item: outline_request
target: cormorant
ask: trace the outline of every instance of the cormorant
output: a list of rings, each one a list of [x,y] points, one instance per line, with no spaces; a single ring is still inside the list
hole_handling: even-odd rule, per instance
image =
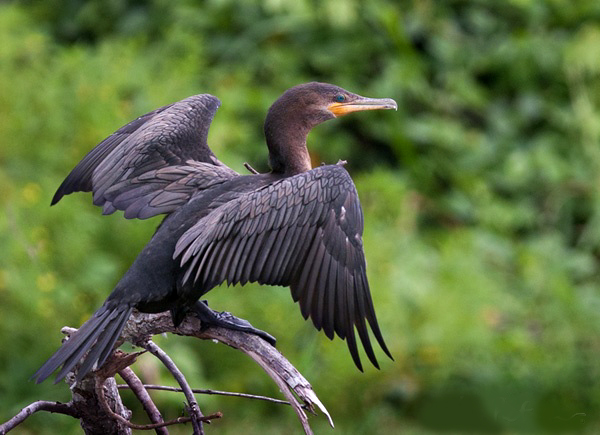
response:
[[[170,311],[176,326],[188,312],[194,312],[205,323],[256,333],[274,344],[274,339],[241,319],[211,310],[198,298],[222,282],[235,283],[257,282],[263,284],[288,286],[305,319],[310,316],[316,328],[333,340],[334,333],[346,341],[355,364],[362,371],[355,336],[356,329],[369,359],[378,368],[366,325],[367,321],[382,350],[391,358],[378,326],[368,286],[362,241],[363,217],[356,189],[348,173],[340,163],[312,168],[305,140],[311,129],[324,121],[356,111],[398,108],[394,100],[365,98],[330,84],[313,82],[289,88],[270,108],[263,124],[272,172],[241,176],[216,159],[206,143],[209,126],[220,104],[217,98],[208,94],[196,95],[155,110],[122,127],[91,150],[64,180],[51,201],[55,205],[64,195],[79,191],[92,191],[94,204],[103,206],[105,215],[121,209],[126,218],[147,218],[160,214],[167,214],[151,239],[102,305],[50,358],[33,376],[39,384],[62,365],[55,382],[63,378],[83,358],[77,373],[78,381],[106,360],[134,308],[144,312]]]

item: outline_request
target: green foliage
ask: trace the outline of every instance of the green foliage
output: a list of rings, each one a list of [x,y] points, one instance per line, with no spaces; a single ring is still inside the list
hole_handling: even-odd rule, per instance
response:
[[[5,420],[34,399],[67,400],[65,385],[35,385],[26,381],[59,343],[61,326],[81,324],[101,303],[147,240],[160,220],[128,222],[119,215],[103,217],[86,194],[72,195],[50,210],[50,198],[65,175],[93,145],[131,119],[154,108],[196,93],[211,92],[223,100],[208,141],[221,159],[242,173],[245,160],[261,171],[267,170],[261,125],[267,106],[287,87],[310,80],[333,82],[363,95],[396,98],[399,112],[365,113],[326,123],[310,134],[309,145],[315,164],[347,159],[365,210],[365,242],[372,290],[382,329],[396,360],[358,374],[341,340],[330,342],[304,322],[285,288],[220,288],[207,295],[212,306],[229,310],[277,336],[279,347],[311,381],[343,433],[418,433],[597,432],[600,428],[600,187],[600,3],[556,0],[492,2],[486,0],[435,2],[269,0],[242,2],[232,0],[186,1],[24,1],[0,5],[0,234],[0,348],[0,420]],[[277,389],[255,365],[226,347],[169,336],[161,341],[197,387],[278,395]],[[226,417],[212,426],[222,433],[279,433],[299,430],[292,411],[283,407],[216,397],[200,398],[204,411],[222,410]],[[34,415],[20,428],[31,433],[78,433],[77,421],[54,415]],[[155,361],[145,355],[139,363],[148,382],[172,382]],[[155,394],[166,417],[179,415],[182,398],[170,392]],[[317,433],[327,431],[325,418],[311,418]],[[127,402],[142,417],[133,398]]]

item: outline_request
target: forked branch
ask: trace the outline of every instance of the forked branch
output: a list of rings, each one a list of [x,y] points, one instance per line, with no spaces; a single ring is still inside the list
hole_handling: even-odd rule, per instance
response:
[[[136,312],[129,321],[122,335],[125,340],[136,344],[141,344],[140,339],[147,339],[153,335],[169,332],[180,335],[196,337],[201,339],[216,340],[247,354],[262,367],[278,386],[294,409],[306,433],[312,433],[307,418],[300,401],[304,403],[309,412],[315,414],[315,405],[327,416],[329,423],[333,428],[333,422],[328,412],[314,392],[311,385],[301,374],[280,352],[258,336],[228,329],[214,327],[202,330],[200,320],[192,316],[188,316],[176,329],[173,324],[169,313],[147,314]]]
[[[315,405],[326,415],[333,428],[333,422],[329,414],[314,392],[310,384],[281,353],[261,338],[248,333],[215,327],[202,330],[200,320],[190,315],[175,329],[169,313],[149,314],[134,312],[121,336],[121,343],[127,341],[148,350],[161,360],[178,381],[187,399],[190,417],[182,417],[165,423],[145,387],[129,367],[140,353],[124,354],[118,351],[99,369],[75,384],[73,375],[67,377],[74,399],[68,403],[37,401],[26,407],[11,419],[0,425],[0,435],[12,430],[32,414],[38,411],[45,411],[63,413],[82,420],[82,426],[87,433],[100,433],[93,427],[103,421],[98,415],[104,415],[115,421],[116,433],[130,433],[131,429],[153,429],[160,433],[167,433],[165,427],[172,424],[191,422],[194,433],[203,434],[202,423],[223,416],[220,412],[203,416],[194,397],[194,392],[168,355],[151,341],[152,336],[166,332],[208,340],[215,340],[242,351],[259,364],[278,386],[288,401],[284,402],[280,400],[236,393],[216,392],[209,390],[197,390],[202,393],[233,395],[240,397],[258,398],[291,405],[298,417],[306,434],[312,434],[305,410],[315,414]],[[143,405],[153,424],[137,425],[129,421],[130,414],[122,405],[114,378],[115,373],[120,374]],[[72,328],[62,328],[65,333],[71,332]]]

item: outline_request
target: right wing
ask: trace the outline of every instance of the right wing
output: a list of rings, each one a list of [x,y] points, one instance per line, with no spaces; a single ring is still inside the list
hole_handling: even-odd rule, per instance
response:
[[[242,195],[218,208],[200,220],[179,238],[173,258],[179,258],[183,273],[181,281],[207,291],[224,281],[233,284],[251,282],[274,285],[290,286],[293,299],[299,303],[304,319],[310,316],[317,330],[322,329],[331,340],[335,334],[346,341],[356,366],[362,371],[355,335],[356,329],[368,357],[374,365],[378,365],[368,334],[367,321],[380,347],[391,358],[377,323],[366,274],[366,264],[362,244],[363,218],[357,192],[349,175],[339,164],[317,168],[273,183],[263,188]]]

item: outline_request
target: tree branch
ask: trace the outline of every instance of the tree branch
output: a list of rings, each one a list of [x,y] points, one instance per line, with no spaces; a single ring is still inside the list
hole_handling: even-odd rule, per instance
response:
[[[131,412],[123,404],[116,387],[116,382],[113,376],[118,371],[135,362],[138,353],[127,354],[118,351],[113,353],[104,365],[98,370],[78,381],[74,372],[68,373],[65,380],[71,390],[73,406],[78,410],[82,428],[87,435],[99,435],[108,433],[122,435],[131,435],[131,428],[122,421],[128,421],[131,417]],[[119,415],[122,419],[114,418],[114,414]]]
[[[31,414],[41,410],[66,414],[80,419],[86,434],[116,433],[123,434],[131,433],[131,429],[158,429],[156,433],[166,433],[159,429],[171,424],[184,423],[196,419],[198,423],[194,428],[195,433],[202,433],[201,422],[222,417],[220,412],[203,417],[194,397],[194,392],[168,355],[151,341],[151,336],[167,332],[207,340],[215,340],[242,351],[256,361],[281,389],[288,402],[275,399],[238,393],[229,393],[210,390],[195,390],[202,393],[227,395],[264,400],[291,405],[298,417],[306,434],[312,434],[305,409],[314,414],[316,406],[326,415],[332,428],[334,424],[329,414],[314,392],[310,384],[280,352],[258,336],[244,332],[212,327],[203,330],[199,319],[189,315],[177,328],[173,325],[170,313],[147,314],[134,311],[122,333],[119,344],[127,341],[146,348],[165,364],[178,380],[188,401],[190,416],[164,422],[142,383],[128,367],[141,352],[128,354],[116,351],[101,368],[76,383],[74,373],[67,374],[67,380],[72,392],[73,400],[67,404],[43,401],[35,402],[22,410],[14,417],[0,426],[0,435],[4,434],[21,423]],[[153,424],[137,425],[130,422],[131,413],[122,404],[114,377],[118,371],[143,405]],[[67,334],[74,329],[64,327]],[[170,387],[159,387],[166,390]]]
[[[315,405],[326,415],[331,426],[335,427],[328,412],[314,392],[311,385],[289,361],[276,349],[262,339],[255,335],[218,327],[212,327],[202,330],[200,320],[193,316],[188,316],[176,329],[168,312],[153,314],[134,312],[121,336],[124,340],[134,343],[141,338],[168,332],[180,335],[196,337],[202,339],[216,340],[245,353],[258,363],[279,387],[294,409],[306,434],[312,433],[305,412],[293,393],[297,395],[311,413],[315,413]]]
[[[40,411],[45,411],[53,413],[61,413],[75,418],[79,418],[79,413],[74,408],[71,402],[66,403],[47,401],[36,401],[25,407],[11,419],[0,425],[0,435],[3,435],[14,428],[25,420],[34,413]]]
[[[126,383],[126,384],[138,399],[149,417],[151,422],[155,424],[159,424],[164,422],[162,415],[152,400],[147,390],[141,381],[129,366],[118,372],[121,377]],[[165,427],[156,428],[156,433],[159,435],[169,435],[168,431]]]
[[[248,162],[244,162],[244,166],[250,173],[255,174],[259,174],[259,172],[254,169]]]
[[[157,345],[150,339],[139,342],[138,345],[139,345],[147,350],[159,359],[167,368],[172,374],[181,387],[188,402],[188,411],[191,417],[192,424],[194,429],[194,435],[204,435],[202,422],[204,417],[197,403],[191,388],[187,382],[184,375],[177,367],[170,357]]]
[[[273,403],[291,406],[290,402],[265,396],[234,392],[222,391],[210,389],[192,389],[192,392],[196,394],[217,395],[232,397],[237,397],[258,400],[267,401]],[[174,392],[181,392],[184,391],[180,388],[168,386],[148,384],[141,385],[147,390],[154,390]],[[131,389],[130,385],[122,384],[117,384],[117,389]],[[306,409],[306,405],[302,405],[303,409]]]
[[[106,379],[102,380],[100,376],[96,376],[96,389],[100,403],[106,413],[114,419],[117,420],[126,426],[132,429],[141,430],[164,429],[166,426],[190,422],[193,422],[194,419],[189,417],[180,417],[174,420],[169,421],[143,425],[132,423],[128,420],[120,415],[113,412],[108,404],[104,395],[104,383]],[[222,413],[218,412],[207,416],[203,416],[199,417],[199,421],[203,421],[208,422],[212,419],[222,418]]]

